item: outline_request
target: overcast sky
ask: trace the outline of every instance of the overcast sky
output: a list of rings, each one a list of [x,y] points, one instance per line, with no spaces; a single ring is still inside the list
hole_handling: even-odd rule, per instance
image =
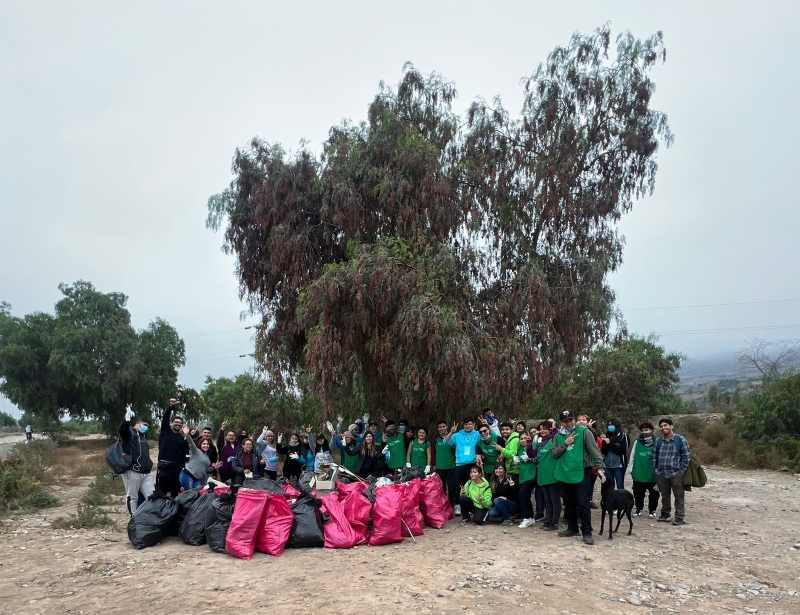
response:
[[[232,153],[256,135],[295,150],[303,138],[318,152],[330,126],[345,118],[362,120],[381,80],[395,84],[407,60],[425,72],[437,71],[456,83],[461,110],[477,96],[501,95],[507,108],[517,112],[522,99],[519,81],[576,30],[587,32],[610,20],[614,34],[630,29],[640,39],[662,29],[668,51],[666,64],[655,69],[655,107],[667,113],[676,139],[672,149],[661,149],[655,195],[638,203],[621,224],[627,240],[623,267],[611,279],[632,332],[661,332],[664,345],[692,356],[737,350],[752,337],[800,337],[798,164],[800,72],[800,3],[796,2],[517,2],[321,2],[291,3],[244,2],[140,3],[4,1],[0,5],[0,296],[20,315],[37,310],[52,311],[59,283],[86,279],[102,290],[128,293],[134,325],[141,328],[158,315],[170,321],[187,341],[187,361],[180,380],[199,388],[205,375],[231,375],[252,366],[250,331],[244,331],[232,259],[220,252],[222,237],[205,229],[206,198],[229,185]],[[652,308],[745,303],[680,309]]]

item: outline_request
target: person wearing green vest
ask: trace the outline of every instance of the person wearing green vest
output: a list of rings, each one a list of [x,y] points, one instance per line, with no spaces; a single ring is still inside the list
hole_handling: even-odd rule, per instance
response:
[[[355,440],[351,431],[347,431],[337,436],[335,433],[332,439],[336,447],[340,450],[341,464],[344,468],[355,474],[359,459],[356,455],[356,450],[360,444]]]
[[[491,428],[486,424],[481,424],[478,430],[480,438],[477,445],[476,452],[476,462],[478,466],[482,468],[485,478],[490,479],[493,474],[500,452],[495,446],[505,444],[504,439],[496,434],[492,433]]]
[[[459,492],[459,488],[455,473],[455,453],[453,447],[445,439],[449,432],[449,428],[446,421],[440,420],[437,425],[438,434],[435,440],[433,465],[435,471],[441,480],[450,503],[454,508],[458,504]]]
[[[515,476],[519,474],[519,468],[520,460],[518,454],[520,446],[519,432],[513,430],[513,424],[509,422],[503,422],[500,427],[501,435],[504,440],[503,446],[496,444],[495,448],[504,458],[507,473]]]
[[[565,537],[576,536],[582,534],[584,544],[593,545],[590,503],[591,499],[592,467],[597,467],[597,473],[602,483],[606,481],[604,461],[592,432],[582,425],[576,425],[574,413],[570,410],[563,410],[560,415],[561,427],[555,437],[551,452],[555,460],[554,477],[561,485],[567,525],[567,529],[559,532],[558,536]]]
[[[562,509],[561,496],[561,484],[555,479],[554,474],[556,462],[551,453],[555,433],[550,422],[544,421],[539,426],[539,441],[528,454],[537,458],[537,482],[544,495],[545,505],[544,521],[541,527],[546,531],[554,531],[558,529]]]
[[[649,491],[648,504],[648,513],[650,518],[655,518],[660,494],[656,487],[656,479],[652,462],[654,439],[654,426],[647,421],[639,425],[639,437],[634,443],[628,456],[628,466],[627,471],[631,474],[633,482],[633,492],[635,504],[635,516],[639,517],[643,508],[645,493]]]
[[[430,474],[431,464],[431,444],[427,439],[427,430],[421,427],[417,431],[417,437],[408,447],[406,460],[406,467],[419,467],[424,468],[425,475]]]
[[[536,461],[535,457],[529,457],[527,450],[527,446],[531,442],[530,437],[527,432],[522,432],[519,437],[520,441],[519,458],[520,456],[519,479],[519,492],[518,497],[520,510],[523,518],[521,523],[517,526],[520,528],[526,528],[534,525],[534,516],[533,505],[531,500],[536,484]]]
[[[395,421],[388,419],[385,423],[385,431],[382,437],[384,445],[383,452],[386,458],[388,468],[393,471],[400,469],[404,466],[406,458],[406,449],[405,438],[403,433],[398,432]]]

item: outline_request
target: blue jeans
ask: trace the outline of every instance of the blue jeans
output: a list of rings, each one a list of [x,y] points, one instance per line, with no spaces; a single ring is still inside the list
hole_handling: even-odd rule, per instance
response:
[[[193,489],[197,489],[202,488],[203,484],[202,481],[191,478],[186,472],[182,470],[179,477],[181,487],[186,491]]]
[[[509,520],[511,515],[517,512],[518,506],[516,502],[507,499],[495,498],[493,501],[493,506],[489,512],[489,517],[502,517],[503,520]]]
[[[608,478],[614,480],[617,489],[621,490],[624,489],[625,468],[621,467],[619,468],[607,468],[605,471]]]

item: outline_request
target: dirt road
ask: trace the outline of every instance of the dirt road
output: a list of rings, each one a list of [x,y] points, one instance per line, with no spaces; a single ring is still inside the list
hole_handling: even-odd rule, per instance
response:
[[[249,562],[210,552],[206,547],[188,547],[174,537],[153,548],[135,552],[127,539],[122,506],[112,507],[119,526],[112,530],[53,531],[50,520],[74,511],[84,486],[71,486],[55,491],[67,505],[37,515],[8,519],[0,536],[0,589],[4,614],[61,613],[129,613],[133,607],[151,614],[221,613],[223,609],[268,610],[272,613],[544,613],[548,614],[743,613],[800,614],[800,482],[791,474],[710,468],[708,486],[687,496],[687,526],[680,528],[646,519],[637,520],[631,538],[621,533],[610,542],[598,536],[595,547],[535,529],[464,526],[453,520],[442,531],[426,530],[426,536],[395,546],[347,550],[287,550],[280,559],[258,554]]]

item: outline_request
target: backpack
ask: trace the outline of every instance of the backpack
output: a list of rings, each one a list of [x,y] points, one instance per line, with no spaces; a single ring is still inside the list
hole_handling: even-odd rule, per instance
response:
[[[684,474],[684,486],[691,488],[696,487],[701,488],[705,486],[707,482],[707,475],[702,467],[692,455],[689,464]],[[680,453],[683,449],[684,445],[684,437],[675,433],[676,447]],[[658,461],[658,455],[663,442],[663,438],[659,438],[656,442],[654,453],[656,457],[656,461]]]
[[[105,460],[110,469],[116,474],[123,474],[132,468],[132,454],[124,452],[122,441],[119,437],[105,452]]]

